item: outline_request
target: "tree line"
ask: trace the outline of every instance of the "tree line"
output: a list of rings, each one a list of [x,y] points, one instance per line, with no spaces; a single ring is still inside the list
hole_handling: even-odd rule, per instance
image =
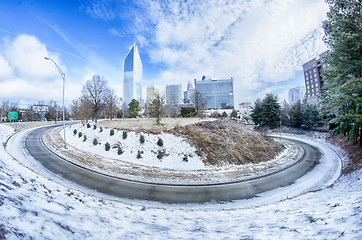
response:
[[[325,62],[327,67],[323,69],[321,75],[323,82],[320,108],[314,105],[310,105],[305,101],[296,103],[292,107],[285,103],[283,107],[279,105],[277,96],[272,94],[267,94],[263,100],[256,99],[251,116],[255,124],[261,127],[274,128],[281,124],[298,128],[310,129],[324,124],[328,125],[330,132],[335,135],[342,134],[348,136],[349,140],[356,144],[359,138],[359,145],[362,146],[362,5],[360,1],[350,0],[338,1],[340,0],[325,0],[329,6],[328,18],[323,22],[323,26],[325,33],[324,42],[328,45],[329,49],[325,58]]]

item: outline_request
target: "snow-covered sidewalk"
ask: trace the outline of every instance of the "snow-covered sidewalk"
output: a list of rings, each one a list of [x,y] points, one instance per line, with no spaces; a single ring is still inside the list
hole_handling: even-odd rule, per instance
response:
[[[361,193],[362,189],[361,170],[348,175],[343,175],[330,187],[317,191],[310,192],[300,196],[275,203],[252,207],[254,199],[237,201],[229,203],[219,203],[176,205],[114,198],[81,187],[62,179],[48,171],[29,159],[15,159],[9,156],[1,143],[0,148],[0,238],[13,239],[206,239],[358,239],[362,239],[362,216],[361,212],[362,198]],[[9,127],[0,124],[0,142],[4,143],[13,130]],[[10,144],[22,145],[22,142],[10,142],[8,147],[21,149],[21,146],[10,146]],[[342,156],[346,156],[342,150],[330,146]]]

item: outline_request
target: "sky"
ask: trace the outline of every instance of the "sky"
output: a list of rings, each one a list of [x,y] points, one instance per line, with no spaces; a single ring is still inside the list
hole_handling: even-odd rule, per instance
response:
[[[297,86],[304,86],[302,65],[328,49],[323,42],[324,31],[322,25],[328,11],[328,5],[322,0],[223,0],[194,1],[174,0],[163,1],[89,0],[27,0],[1,0],[0,5],[0,100],[20,100],[20,105],[25,106],[40,102],[48,103],[51,99],[61,103],[62,99],[62,79],[53,62],[45,60],[44,56],[52,58],[66,75],[65,88],[65,101],[68,106],[81,95],[83,85],[96,74],[102,76],[115,91],[118,97],[123,97],[123,59],[134,42],[138,47],[143,67],[143,92],[150,85],[154,85],[164,92],[167,84],[182,84],[182,88],[186,91],[187,81],[200,80],[204,75],[212,79],[234,79],[234,103],[236,108],[240,102],[253,102],[269,93],[277,94],[280,101],[287,100],[288,90]]]

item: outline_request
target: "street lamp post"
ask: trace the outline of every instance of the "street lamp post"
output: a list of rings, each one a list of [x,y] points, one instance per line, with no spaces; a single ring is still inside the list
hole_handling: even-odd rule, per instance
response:
[[[65,125],[65,117],[64,100],[64,95],[65,79],[65,73],[64,73],[53,59],[47,57],[43,57],[46,59],[44,60],[49,60],[53,62],[55,65],[63,80],[63,98],[62,102],[63,118],[63,125],[64,141],[64,146],[65,150],[67,148],[66,143]]]

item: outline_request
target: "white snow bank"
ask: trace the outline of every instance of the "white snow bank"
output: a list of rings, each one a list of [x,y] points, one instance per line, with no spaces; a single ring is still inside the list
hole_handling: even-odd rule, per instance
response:
[[[127,138],[123,139],[123,131],[114,130],[114,135],[110,136],[110,129],[104,128],[102,133],[99,127],[94,130],[92,124],[90,128],[81,124],[76,124],[66,128],[67,142],[84,151],[101,155],[110,158],[141,165],[162,168],[169,168],[181,170],[189,170],[204,169],[206,168],[200,157],[195,153],[196,149],[188,143],[186,139],[175,135],[166,133],[156,134],[127,132]],[[109,151],[105,151],[105,145],[107,142],[111,145],[111,149]],[[163,143],[163,146],[157,146],[158,139],[162,139]],[[165,155],[160,159],[157,157],[160,150]],[[118,152],[118,146],[122,148],[123,153],[119,156]],[[145,142],[141,144],[140,139],[141,134],[144,136]],[[98,145],[93,145],[93,140],[97,138]],[[79,132],[82,132],[83,137],[78,137]],[[84,136],[86,134],[87,140],[83,142]],[[137,157],[139,151],[141,154],[141,158]],[[76,128],[77,134],[72,133]],[[187,155],[187,162],[183,160]]]
[[[14,160],[4,149],[0,143],[0,236],[9,239],[362,239],[362,216],[361,212],[362,200],[362,187],[361,170],[348,175],[341,176],[333,186],[319,191],[310,192],[298,197],[271,204],[255,207],[251,203],[257,199],[244,200],[227,203],[221,203],[174,205],[112,198],[78,186],[62,179],[42,168],[33,169],[31,165],[23,164],[29,160],[21,158]],[[5,142],[12,131],[0,124],[0,142]],[[337,151],[342,156],[344,152]]]

